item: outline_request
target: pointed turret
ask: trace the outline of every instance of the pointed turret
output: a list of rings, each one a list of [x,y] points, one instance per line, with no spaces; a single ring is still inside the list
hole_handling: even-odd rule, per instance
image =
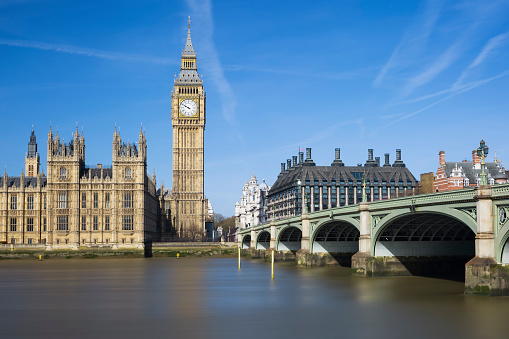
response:
[[[193,47],[191,39],[190,26],[190,18],[189,16],[188,25],[188,31],[186,43],[184,48],[182,52],[181,61],[181,69],[179,74],[175,81],[176,84],[201,84],[202,82],[198,74],[197,70],[196,53]]]

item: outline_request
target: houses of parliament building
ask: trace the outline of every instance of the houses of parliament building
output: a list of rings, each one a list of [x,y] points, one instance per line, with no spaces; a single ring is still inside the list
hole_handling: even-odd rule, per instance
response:
[[[18,177],[8,176],[7,169],[0,178],[0,243],[21,244],[45,244],[47,248],[77,248],[81,246],[126,247],[142,248],[147,241],[188,240],[201,240],[205,230],[205,223],[212,217],[208,201],[204,195],[204,160],[205,94],[202,81],[197,72],[196,55],[191,40],[189,25],[187,40],[181,59],[181,69],[171,94],[171,114],[173,129],[173,189],[157,188],[155,175],[147,176],[147,144],[144,131],[140,130],[137,143],[123,143],[116,126],[113,134],[111,166],[98,165],[93,167],[85,165],[85,141],[83,130],[80,135],[77,126],[72,140],[66,143],[50,129],[48,134],[46,175],[42,170],[35,133],[32,129],[25,159],[25,168]]]

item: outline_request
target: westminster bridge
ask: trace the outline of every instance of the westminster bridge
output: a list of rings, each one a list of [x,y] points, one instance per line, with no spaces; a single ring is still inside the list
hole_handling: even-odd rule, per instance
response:
[[[353,274],[368,276],[393,275],[431,274],[437,271],[447,271],[457,268],[465,272],[465,293],[490,294],[509,294],[509,248],[508,244],[509,230],[509,184],[493,185],[452,191],[420,195],[370,202],[317,211],[252,227],[239,232],[239,246],[254,253],[261,253],[274,250],[278,258],[291,258],[301,265],[320,265],[341,264],[351,266]]]

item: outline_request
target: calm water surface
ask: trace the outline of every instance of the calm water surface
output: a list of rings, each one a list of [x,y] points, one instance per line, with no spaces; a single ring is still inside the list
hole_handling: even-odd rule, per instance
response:
[[[276,264],[276,279],[270,280],[270,265],[260,261],[243,261],[242,269],[238,271],[236,259],[169,258],[117,259],[22,261],[0,261],[0,338],[87,338],[98,337],[121,338],[407,338],[509,338],[509,298],[463,296],[463,283],[445,280],[417,277],[363,278],[350,276],[350,269],[336,268],[298,268],[291,264]]]

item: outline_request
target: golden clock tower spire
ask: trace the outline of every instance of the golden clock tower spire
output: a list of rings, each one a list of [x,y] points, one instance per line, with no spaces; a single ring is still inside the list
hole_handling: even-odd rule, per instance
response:
[[[181,65],[179,74],[175,79],[171,97],[171,116],[173,131],[173,177],[172,204],[171,208],[173,217],[171,223],[180,238],[195,240],[200,240],[205,232],[205,223],[208,212],[208,202],[204,195],[204,133],[206,117],[206,95],[204,91],[202,79],[198,76],[196,54],[191,39],[190,25],[191,21],[189,16],[187,40],[181,56]]]

